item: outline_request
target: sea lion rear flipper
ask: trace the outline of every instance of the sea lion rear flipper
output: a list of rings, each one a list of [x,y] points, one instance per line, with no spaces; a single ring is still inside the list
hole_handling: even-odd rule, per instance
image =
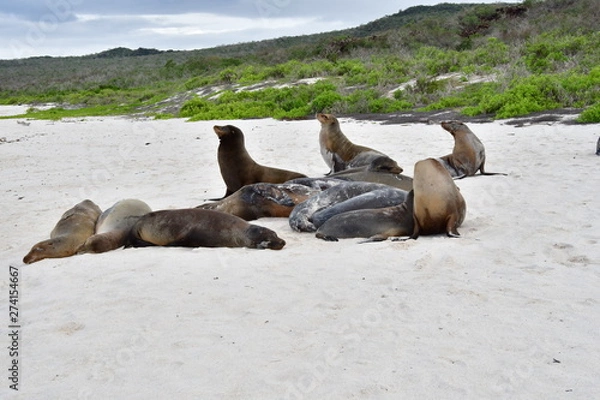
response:
[[[508,174],[507,173],[503,173],[487,172],[481,172],[481,175],[499,175],[508,176]]]
[[[460,234],[457,230],[457,219],[456,215],[450,215],[447,222],[446,231],[448,237],[457,238],[461,238]]]

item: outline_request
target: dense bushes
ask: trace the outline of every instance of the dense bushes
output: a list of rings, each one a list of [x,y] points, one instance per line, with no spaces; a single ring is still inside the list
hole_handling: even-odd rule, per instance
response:
[[[302,118],[321,111],[340,113],[387,113],[417,109],[423,110],[456,109],[467,115],[489,114],[501,119],[559,107],[586,108],[580,120],[600,122],[600,34],[597,30],[590,0],[548,0],[541,2],[528,0],[518,5],[457,5],[443,4],[433,7],[417,6],[349,31],[228,46],[191,52],[165,52],[134,57],[108,58],[33,59],[16,62],[0,61],[0,104],[51,102],[88,107],[93,112],[112,110],[116,113],[134,109],[151,110],[153,104],[184,91],[189,99],[191,92],[211,94],[197,96],[181,107],[180,116],[194,119],[273,118]],[[316,84],[302,84],[306,78],[320,78]]]

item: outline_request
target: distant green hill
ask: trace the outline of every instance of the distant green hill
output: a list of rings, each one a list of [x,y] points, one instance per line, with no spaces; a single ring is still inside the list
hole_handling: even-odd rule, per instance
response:
[[[182,116],[198,119],[273,117],[280,118],[301,118],[320,110],[342,114],[403,112],[407,111],[451,109],[466,115],[489,115],[500,118],[563,107],[585,109],[581,120],[587,122],[600,121],[600,34],[596,25],[600,15],[596,0],[527,0],[521,3],[471,4],[444,4],[412,7],[351,29],[222,46],[190,51],[118,48],[82,57],[36,57],[19,60],[0,60],[0,104],[29,104],[48,102],[71,106],[47,113],[29,113],[30,117],[57,118],[66,115],[76,106],[78,115],[111,114],[142,112],[163,116]],[[318,84],[303,84],[309,78]],[[243,90],[252,85],[253,90]]]

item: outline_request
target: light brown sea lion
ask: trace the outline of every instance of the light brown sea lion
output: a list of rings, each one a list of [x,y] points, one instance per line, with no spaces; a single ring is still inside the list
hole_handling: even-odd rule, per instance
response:
[[[23,258],[23,262],[29,264],[47,258],[59,258],[74,255],[87,239],[94,234],[95,226],[97,220],[101,213],[101,209],[94,203],[90,200],[84,200],[65,212],[60,219],[50,234],[50,239],[42,241],[34,245],[28,254]]]
[[[148,204],[138,199],[125,199],[119,201],[102,213],[96,223],[95,234],[88,238],[83,245],[79,248],[78,253],[101,253],[116,249],[125,245],[127,241],[131,228],[140,217],[152,211]]]
[[[128,245],[133,247],[156,246],[211,247],[242,247],[278,250],[285,246],[285,241],[277,236],[275,232],[267,228],[251,224],[236,216],[217,211],[194,208],[190,209],[164,210],[149,213],[141,217],[135,224],[131,230]]]
[[[396,162],[383,153],[368,147],[359,145],[353,143],[345,136],[341,130],[339,122],[335,116],[331,114],[317,113],[316,118],[321,124],[321,128],[319,136],[319,141],[321,154],[325,162],[330,168],[330,172],[337,172],[349,168],[359,167],[368,165],[376,159],[383,157],[387,160],[387,172],[396,173],[401,173],[403,170]]]
[[[417,239],[419,235],[423,235],[444,233],[452,237],[460,237],[457,228],[463,223],[466,213],[466,203],[454,181],[447,170],[438,160],[431,158],[419,161],[415,164],[413,185],[414,191],[414,230],[411,236],[412,239]]]
[[[461,121],[452,120],[442,122],[441,126],[453,136],[455,143],[452,153],[439,158],[445,168],[448,170],[452,177],[459,179],[469,176],[474,176],[478,170],[483,175],[507,175],[503,173],[495,173],[485,172],[485,149],[483,144],[473,132]]]
[[[414,196],[414,192],[410,190],[404,202],[398,205],[384,208],[363,209],[350,211],[335,215],[323,223],[318,229],[315,237],[329,241],[337,241],[344,238],[366,238],[365,242],[368,241],[381,241],[391,237],[410,236],[414,231],[413,200]]]
[[[223,199],[246,185],[260,182],[271,183],[281,183],[295,178],[306,177],[306,175],[297,172],[264,166],[254,161],[247,151],[245,147],[244,135],[240,129],[231,125],[224,126],[214,126],[214,130],[220,140],[217,154],[220,171],[227,188]]]

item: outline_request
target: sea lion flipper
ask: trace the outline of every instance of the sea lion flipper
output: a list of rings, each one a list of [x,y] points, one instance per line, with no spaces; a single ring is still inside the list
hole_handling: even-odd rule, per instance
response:
[[[317,232],[314,237],[327,241],[335,242],[339,241],[339,239],[333,236],[322,234],[324,233]]]
[[[414,240],[418,239],[420,233],[420,229],[418,221],[416,215],[413,214],[414,224],[414,228],[413,232],[409,237],[409,239],[414,239]]]
[[[453,215],[450,215],[447,222],[446,231],[448,237],[457,238],[461,238],[460,234],[457,230],[457,218],[455,214],[451,214]]]
[[[374,242],[378,242],[387,240],[388,237],[384,235],[380,234],[376,234],[378,235],[374,235],[364,240],[360,241],[359,240],[359,244]]]

